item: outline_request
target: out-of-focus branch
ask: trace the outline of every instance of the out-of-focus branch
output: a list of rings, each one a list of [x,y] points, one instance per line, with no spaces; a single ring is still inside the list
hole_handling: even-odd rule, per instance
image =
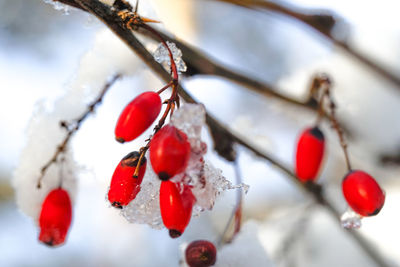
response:
[[[338,221],[340,215],[339,211],[326,199],[322,193],[321,186],[314,184],[306,184],[300,183],[296,176],[290,169],[286,167],[267,153],[250,144],[244,139],[238,135],[230,131],[230,129],[222,124],[207,112],[206,117],[206,122],[213,136],[215,148],[221,156],[231,161],[235,160],[235,155],[232,144],[237,143],[245,147],[258,156],[267,160],[274,166],[287,175],[296,184],[314,197],[321,206],[326,208]],[[75,2],[102,21],[120,38],[126,43],[131,50],[141,58],[148,67],[167,83],[171,80],[171,76],[160,64],[155,61],[153,57],[142,44],[133,34],[130,30],[126,29],[117,13],[108,6],[96,0],[75,0]],[[354,231],[348,231],[374,262],[383,267],[388,266],[383,258],[375,248],[371,247],[369,243],[358,233]],[[179,94],[184,100],[190,103],[198,103],[181,85],[178,86]]]
[[[400,89],[400,77],[386,69],[374,61],[362,54],[346,42],[335,37],[332,31],[336,23],[335,17],[327,12],[323,14],[319,11],[303,9],[293,6],[278,4],[279,3],[263,0],[216,0],[218,1],[225,2],[247,8],[259,10],[266,10],[282,14],[293,18],[307,25],[315,30],[330,41],[345,51],[350,55],[395,85]]]
[[[7,202],[12,200],[14,196],[14,191],[9,181],[9,177],[0,177],[0,204],[3,202]]]
[[[308,108],[315,110],[317,106],[315,101],[311,98],[304,102],[284,95],[278,92],[281,90],[271,85],[264,82],[257,81],[256,79],[249,77],[249,76],[227,68],[208,57],[201,51],[180,40],[172,37],[162,32],[157,31],[164,39],[175,43],[182,52],[182,57],[188,67],[188,71],[184,75],[192,76],[197,75],[212,75],[221,77],[237,83],[255,92],[265,96],[275,98],[287,103]],[[138,29],[138,32],[157,41],[151,34],[143,29]]]
[[[383,165],[392,166],[399,166],[400,164],[400,152],[396,152],[398,153],[383,153],[380,155],[378,157],[379,162]]]

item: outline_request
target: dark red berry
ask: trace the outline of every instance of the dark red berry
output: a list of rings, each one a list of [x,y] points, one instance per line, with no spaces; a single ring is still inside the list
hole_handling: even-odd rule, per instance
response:
[[[301,134],[297,145],[296,160],[296,174],[301,182],[314,181],[316,180],[318,172],[320,168],[324,153],[325,141],[323,133],[319,130],[318,126],[313,128],[308,128]]]
[[[72,210],[70,198],[67,192],[64,189],[60,188],[51,191],[47,196],[43,202],[39,219],[40,232],[39,236],[39,240],[45,244],[49,246],[56,246],[64,243],[71,223],[72,217]]]
[[[160,188],[160,209],[163,222],[165,227],[169,229],[169,233],[172,238],[176,238],[180,236],[184,231],[188,224],[191,218],[192,212],[192,208],[195,202],[195,198],[192,193],[190,187],[186,185],[177,184],[170,181],[162,181]]]
[[[161,180],[166,180],[184,171],[187,167],[190,156],[191,148],[187,138],[186,134],[175,127],[171,125],[166,125],[155,134],[150,143],[150,159],[153,169]]]
[[[343,194],[347,202],[352,209],[357,213],[363,216],[372,216],[378,214],[382,208],[384,204],[385,200],[385,194],[384,192],[374,178],[368,174],[362,171],[358,170],[354,170],[349,172],[344,178],[342,182],[342,186]]]
[[[191,267],[206,267],[214,265],[216,261],[216,249],[213,243],[210,242],[206,240],[196,240],[198,241],[194,241],[189,244],[185,251],[185,256],[187,264]]]
[[[116,125],[115,132],[116,140],[122,143],[133,140],[142,134],[155,120],[159,114],[161,109],[161,105],[162,105],[160,96],[154,92],[144,92],[131,101],[124,109],[119,117],[118,121]]]
[[[129,204],[129,202],[133,200],[140,191],[140,185],[143,179],[145,173],[146,167],[146,159],[147,158],[143,157],[139,171],[138,177],[134,177],[134,173],[140,156],[139,152],[135,151],[130,153],[123,158],[118,165],[115,170],[112,177],[111,182],[110,188],[108,194],[108,199],[112,205],[117,208],[121,208]]]

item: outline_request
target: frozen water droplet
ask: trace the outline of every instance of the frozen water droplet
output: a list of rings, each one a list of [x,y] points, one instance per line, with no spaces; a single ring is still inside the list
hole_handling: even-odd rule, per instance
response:
[[[362,224],[361,221],[362,217],[349,208],[341,217],[341,221],[342,227],[343,227],[347,229],[358,229],[360,228]]]
[[[168,51],[165,46],[161,42],[153,54],[154,57],[156,61],[162,65],[169,73],[170,71],[170,64],[171,66],[170,57]],[[187,68],[187,67],[185,63],[182,58],[182,54],[181,50],[175,45],[177,44],[167,41],[167,44],[171,51],[176,65],[177,67],[178,73],[186,72]]]

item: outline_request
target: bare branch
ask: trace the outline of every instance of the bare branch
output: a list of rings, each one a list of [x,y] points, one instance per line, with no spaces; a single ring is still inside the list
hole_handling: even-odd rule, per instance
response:
[[[345,42],[337,38],[332,34],[332,30],[336,22],[334,16],[328,13],[324,14],[319,14],[322,12],[317,12],[314,10],[301,9],[292,5],[291,6],[278,4],[279,3],[263,0],[216,0],[218,1],[225,2],[247,8],[252,9],[261,9],[276,12],[293,18],[309,26],[318,32],[327,39],[356,59],[368,67],[375,72],[395,85],[400,89],[400,77],[394,74],[377,63],[365,56]]]

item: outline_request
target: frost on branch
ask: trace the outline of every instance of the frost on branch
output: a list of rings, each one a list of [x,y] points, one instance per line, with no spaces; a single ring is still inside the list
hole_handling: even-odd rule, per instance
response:
[[[55,10],[62,11],[66,15],[68,15],[70,10],[68,6],[64,4],[54,0],[45,0],[43,1],[47,4],[49,4],[53,6]]]
[[[157,48],[153,54],[155,60],[159,63],[169,72],[171,71],[170,69],[171,65],[170,56],[167,49],[166,48],[163,44],[164,43],[160,43]],[[167,44],[171,51],[176,65],[177,67],[178,73],[186,72],[187,68],[187,67],[185,63],[182,58],[182,54],[181,50],[175,45],[177,44],[167,41]]]
[[[53,156],[57,148],[63,141],[67,134],[67,129],[60,127],[60,122],[64,121],[68,123],[73,122],[85,112],[89,104],[99,95],[108,79],[117,72],[126,75],[133,74],[137,69],[137,60],[123,43],[108,30],[102,30],[96,36],[94,47],[83,56],[74,79],[70,82],[65,93],[56,100],[52,107],[43,101],[38,103],[28,126],[26,144],[20,155],[19,163],[14,173],[13,186],[15,187],[17,204],[20,210],[37,221],[41,205],[48,192],[60,185],[60,178],[62,178],[62,187],[69,192],[72,202],[75,194],[76,180],[79,169],[75,164],[70,147],[67,145],[66,152],[59,155],[57,163],[51,164],[43,177],[40,190],[37,186],[38,180],[41,176],[41,168],[46,165]],[[65,158],[61,163],[61,157]]]
[[[51,112],[45,109],[43,103],[38,104],[37,110],[34,112],[28,128],[28,140],[21,154],[18,165],[14,174],[13,184],[16,194],[16,202],[20,209],[26,214],[36,220],[38,219],[42,203],[47,194],[52,190],[60,186],[60,182],[62,182],[62,187],[67,190],[72,200],[74,198],[76,185],[76,168],[75,163],[69,150],[60,157],[58,164],[52,164],[47,170],[42,179],[41,188],[37,188],[38,181],[41,176],[41,169],[53,156],[58,145],[65,137],[66,131],[59,126],[61,119],[70,118],[67,114],[66,110],[62,108],[64,106],[61,100],[57,101],[60,106],[60,110]]]
[[[188,137],[191,147],[191,156],[186,171],[171,178],[172,181],[181,181],[192,186],[192,192],[197,200],[193,210],[195,215],[204,210],[213,208],[216,197],[225,190],[238,188],[247,191],[248,186],[243,184],[237,185],[233,185],[223,176],[221,171],[213,166],[210,162],[206,161],[203,157],[207,151],[207,145],[201,141],[201,132],[205,122],[205,110],[203,105],[193,104],[185,104],[179,109],[175,111],[171,119],[171,124],[183,131]],[[149,160],[147,168],[141,187],[141,190],[135,199],[128,204],[122,211],[122,215],[131,223],[136,223],[147,224],[154,228],[158,229],[163,228],[159,204],[159,196],[160,180],[152,169]]]

